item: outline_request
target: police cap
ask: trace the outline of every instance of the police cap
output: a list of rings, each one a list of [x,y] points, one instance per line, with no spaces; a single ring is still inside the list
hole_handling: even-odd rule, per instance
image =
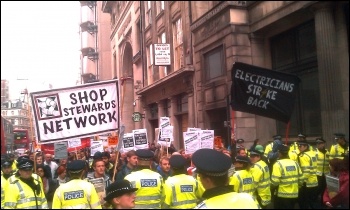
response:
[[[239,139],[238,138],[237,143],[244,143],[244,139]]]
[[[341,133],[334,133],[335,139],[336,140],[341,139],[345,139],[345,134]]]
[[[170,166],[173,168],[179,169],[184,168],[184,167],[186,163],[186,159],[181,155],[172,155],[169,160]]]
[[[134,192],[138,190],[138,188],[134,188],[129,181],[124,179],[125,180],[118,180],[115,182],[109,185],[106,189],[106,196],[104,199],[105,201],[109,201],[114,198],[118,197],[130,192]]]
[[[154,154],[151,150],[147,149],[140,149],[136,151],[136,155],[138,156],[139,160],[152,160],[154,156]]]
[[[305,138],[307,137],[303,134],[299,133],[298,136],[300,138]]]
[[[19,161],[26,159],[30,159],[28,155],[24,155],[22,156],[21,156],[17,158],[17,162],[21,162]]]
[[[95,153],[93,157],[93,160],[102,159],[103,157],[103,153],[99,151],[95,152]]]
[[[289,151],[289,147],[288,146],[284,144],[280,144],[277,149],[278,149],[279,152],[284,153],[288,153]]]
[[[299,140],[297,144],[300,145],[308,145],[307,141],[305,140],[301,140],[300,142]]]
[[[193,153],[192,157],[192,161],[193,163],[196,167],[196,172],[204,174],[210,176],[220,176],[224,175],[228,173],[228,170],[231,166],[232,163],[231,158],[221,152],[212,149],[204,148],[200,149]]]
[[[256,147],[250,150],[249,151],[250,155],[260,155],[264,154],[264,150],[262,145],[256,145]]]
[[[275,140],[281,140],[282,138],[282,136],[277,134],[278,135],[274,135],[273,138]]]
[[[70,171],[72,173],[78,173],[82,171],[85,167],[86,165],[86,161],[82,160],[75,160],[73,161],[68,163],[67,166],[67,171]]]
[[[251,162],[250,158],[246,156],[242,156],[238,155],[240,156],[236,156],[235,161],[238,162],[242,163],[246,163],[250,164]]]
[[[13,162],[14,161],[10,161],[12,160],[5,158],[7,159],[2,159],[1,164],[2,167],[8,167],[12,166]]]
[[[316,143],[318,144],[325,143],[326,142],[321,136],[320,138],[316,138]]]
[[[32,170],[34,165],[34,162],[32,160],[24,158],[24,159],[19,160],[16,165],[19,170]]]

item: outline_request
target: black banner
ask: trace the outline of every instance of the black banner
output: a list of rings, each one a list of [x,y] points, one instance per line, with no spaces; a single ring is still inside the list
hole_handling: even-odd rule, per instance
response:
[[[298,77],[294,75],[279,72],[239,62],[234,62],[232,69],[231,103],[232,110],[246,112],[271,118],[287,123],[289,120],[293,111],[295,99],[300,81]]]

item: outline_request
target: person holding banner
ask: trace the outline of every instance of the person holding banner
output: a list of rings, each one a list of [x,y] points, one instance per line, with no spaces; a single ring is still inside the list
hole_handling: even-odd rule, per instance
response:
[[[199,176],[200,181],[205,189],[205,191],[202,196],[203,201],[194,208],[197,209],[217,208],[228,209],[241,209],[245,208],[252,209],[257,209],[259,208],[250,194],[246,193],[241,193],[233,192],[233,186],[227,185],[229,180],[227,174],[229,169],[231,165],[231,159],[227,156],[221,152],[211,149],[205,148],[197,150],[193,153],[192,158],[193,164],[196,166],[196,170]]]
[[[160,209],[162,200],[163,188],[163,180],[162,176],[158,173],[151,170],[152,161],[154,157],[154,153],[148,149],[140,149],[135,152],[138,157],[138,168],[141,170],[133,172],[124,178],[132,183],[133,183],[133,187],[138,189],[136,192],[136,203],[135,208],[151,209],[152,208]]]
[[[70,175],[71,180],[65,184],[59,186],[55,192],[53,200],[53,206],[52,204],[53,209],[102,209],[96,190],[93,184],[85,180],[81,180],[84,175],[86,164],[84,160],[75,160],[67,164],[67,170]]]
[[[341,159],[335,158],[331,160],[330,161],[330,174],[333,176],[338,178],[339,182],[338,188],[336,191],[338,192],[331,192],[330,188],[327,183],[327,185],[326,189],[323,194],[323,202],[326,207],[333,209],[349,209],[349,165],[348,160],[344,159],[343,160]]]

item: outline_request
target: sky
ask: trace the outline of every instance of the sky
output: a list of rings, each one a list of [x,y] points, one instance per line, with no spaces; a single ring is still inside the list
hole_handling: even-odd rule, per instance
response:
[[[42,1],[38,2],[34,1],[1,1],[1,79],[5,79],[9,81],[10,95],[10,99],[17,99],[21,90],[27,88],[29,92],[34,92],[49,89],[49,84],[51,84],[53,89],[67,87],[75,86],[79,80],[80,66],[80,47],[81,47],[79,35],[80,11],[80,5],[79,1]]]

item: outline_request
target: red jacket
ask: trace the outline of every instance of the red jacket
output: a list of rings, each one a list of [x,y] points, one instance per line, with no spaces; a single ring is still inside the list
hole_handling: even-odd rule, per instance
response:
[[[324,193],[323,196],[323,203],[329,202],[334,207],[340,206],[344,207],[349,208],[349,173],[348,171],[346,172],[342,172],[339,174],[340,190],[338,194],[332,198],[329,197],[328,188],[326,188]]]

